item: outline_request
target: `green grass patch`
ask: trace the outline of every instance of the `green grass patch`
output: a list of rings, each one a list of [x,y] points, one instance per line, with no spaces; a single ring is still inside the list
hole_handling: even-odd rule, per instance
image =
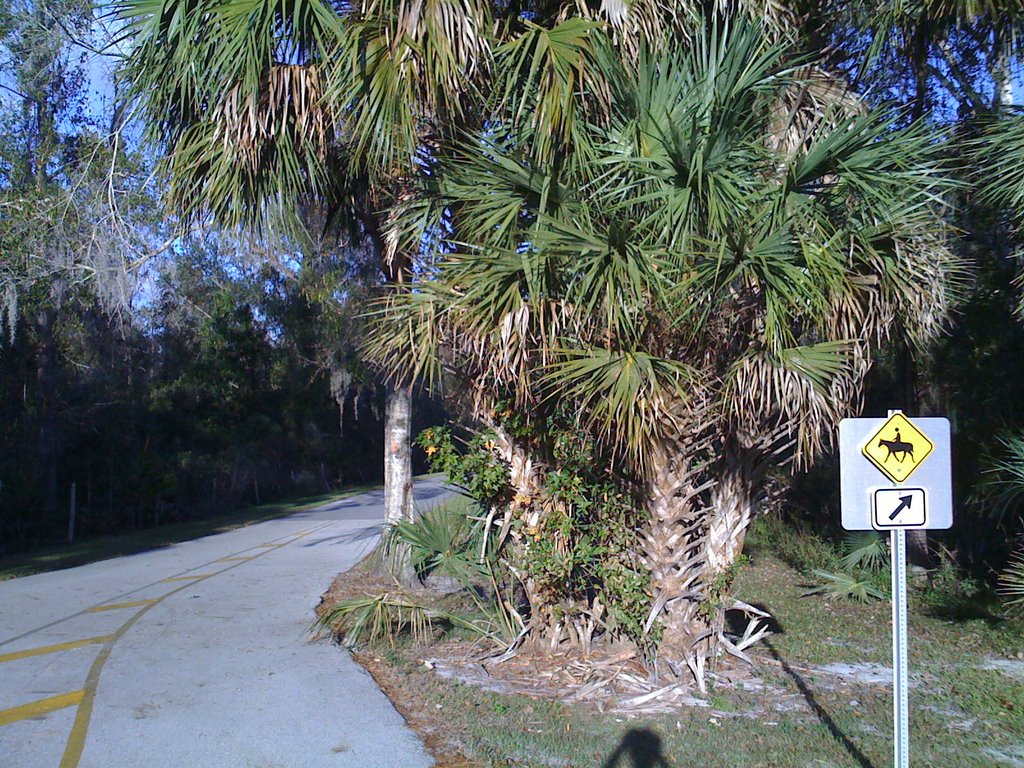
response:
[[[0,581],[40,573],[69,568],[115,557],[134,554],[171,545],[302,512],[335,500],[371,490],[378,486],[359,486],[332,493],[248,507],[195,520],[122,533],[83,539],[72,544],[58,545],[0,558]]]

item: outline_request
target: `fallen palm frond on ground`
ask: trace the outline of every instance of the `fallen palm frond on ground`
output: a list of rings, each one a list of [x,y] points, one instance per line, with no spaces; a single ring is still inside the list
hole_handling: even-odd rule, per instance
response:
[[[426,640],[436,623],[445,623],[487,637],[492,637],[492,632],[486,624],[470,621],[454,613],[435,608],[400,593],[390,592],[381,592],[359,598],[351,598],[326,609],[317,619],[313,628],[323,634],[332,634],[341,638],[343,643],[350,647],[363,643],[376,643],[384,640],[393,643],[396,637],[404,633],[410,634],[414,640],[421,641]]]

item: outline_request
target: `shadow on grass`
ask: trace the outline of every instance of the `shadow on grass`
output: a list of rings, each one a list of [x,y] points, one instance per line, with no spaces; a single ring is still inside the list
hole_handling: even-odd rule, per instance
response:
[[[662,751],[662,742],[660,737],[652,731],[645,729],[631,729],[623,737],[614,752],[603,764],[602,768],[671,768]],[[628,763],[622,762],[628,758]]]
[[[922,609],[925,614],[937,619],[953,623],[964,623],[983,620],[989,627],[998,627],[1006,622],[1006,617],[1001,613],[1003,608],[996,593],[989,588],[975,592],[933,589],[924,591],[919,600],[923,605]]]
[[[768,639],[762,641],[772,657],[779,663],[782,669],[795,683],[808,704],[819,720],[829,731],[835,740],[840,743],[861,768],[877,768],[848,736],[842,731],[824,708],[819,704],[806,680],[790,666]]]

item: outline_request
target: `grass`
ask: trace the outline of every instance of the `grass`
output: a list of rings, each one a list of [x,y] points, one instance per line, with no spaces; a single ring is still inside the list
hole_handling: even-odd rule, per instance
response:
[[[891,666],[890,608],[887,600],[864,605],[803,595],[808,579],[763,548],[737,578],[736,595],[769,610],[778,622],[777,633],[756,647],[757,673],[764,687],[756,691],[716,685],[710,692],[711,709],[682,709],[675,714],[632,719],[542,700],[482,690],[428,672],[421,661],[438,650],[408,642],[369,654],[388,668],[391,684],[388,689],[401,707],[412,707],[429,720],[424,731],[465,755],[466,761],[440,761],[440,765],[510,768],[584,767],[617,768],[688,768],[705,765],[729,768],[884,768],[892,764],[892,687],[828,672],[827,664]],[[934,611],[924,592],[911,594],[910,649],[911,763],[917,768],[1024,766],[1024,680],[1004,671],[983,668],[993,657],[1018,661],[1024,673],[1024,624],[992,616],[951,619]]]
[[[0,581],[35,574],[69,568],[119,556],[134,554],[298,513],[338,499],[371,490],[376,486],[360,486],[333,493],[242,508],[226,513],[195,520],[128,532],[83,539],[72,544],[57,545],[0,558]]]

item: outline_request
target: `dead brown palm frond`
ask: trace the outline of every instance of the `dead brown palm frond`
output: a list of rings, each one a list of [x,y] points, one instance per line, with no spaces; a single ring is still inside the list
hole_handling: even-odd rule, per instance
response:
[[[754,353],[743,356],[732,365],[725,379],[723,397],[730,405],[737,434],[762,435],[766,430],[794,441],[794,467],[807,467],[826,445],[832,432],[831,426],[844,416],[851,395],[858,387],[854,357],[855,346],[849,341],[834,341],[781,350],[778,354]]]
[[[313,65],[273,64],[264,75],[257,92],[252,92],[241,82],[229,89],[215,108],[213,120],[221,142],[227,147],[233,147],[237,158],[256,172],[260,169],[268,146],[290,136],[294,144],[313,154],[316,162],[322,162],[326,159],[329,141],[333,138],[333,121],[323,102],[323,84],[319,67]]]
[[[830,312],[822,320],[822,332],[826,338],[858,339],[860,344],[878,346],[889,338],[896,310],[882,289],[882,281],[877,274],[855,274],[846,275],[842,289],[833,292]],[[868,349],[856,350],[863,356],[867,355]]]
[[[791,80],[781,92],[773,109],[774,116],[767,141],[768,148],[783,158],[790,158],[797,153],[806,152],[815,135],[833,130],[843,121],[865,112],[865,106],[843,78],[829,73],[815,66],[804,66],[794,72]]]
[[[396,20],[391,39],[395,41],[405,38],[413,44],[411,51],[423,50],[425,44],[439,46],[434,56],[439,60],[435,65],[442,76],[436,82],[442,91],[448,88],[452,93],[460,91],[459,74],[472,77],[479,68],[486,67],[490,44],[487,32],[489,25],[489,9],[488,4],[447,0],[370,0],[362,3],[362,14],[367,18],[377,19],[384,24],[390,19]]]
[[[945,236],[938,231],[922,231],[914,236],[895,239],[895,249],[897,255],[895,289],[890,299],[896,307],[909,341],[918,350],[924,349],[930,342],[948,332],[950,328],[950,321],[967,292],[972,278],[972,267],[953,252]]]
[[[685,40],[687,36],[687,25],[693,20],[694,8],[685,2],[672,2],[668,0],[603,0],[598,8],[593,8],[583,0],[576,0],[576,12],[582,17],[606,21],[611,30],[610,39],[626,58],[635,60],[642,46],[658,49],[669,43],[675,35]]]
[[[699,22],[707,5],[689,0],[602,0],[598,9],[593,9],[583,0],[576,0],[576,9],[580,16],[604,19],[612,27],[614,39],[632,59],[641,41],[656,48],[670,40],[673,34],[687,37],[687,28]],[[796,30],[797,15],[790,4],[776,0],[716,0],[715,5],[719,13],[728,18],[739,12],[762,25],[776,38],[793,35]]]
[[[449,326],[440,286],[425,286],[415,292],[398,288],[389,291],[373,303],[371,311],[367,313],[368,331],[362,345],[363,355],[380,369],[387,380],[402,387],[422,382],[431,387],[439,386],[443,372],[445,353],[444,348],[449,338]]]

